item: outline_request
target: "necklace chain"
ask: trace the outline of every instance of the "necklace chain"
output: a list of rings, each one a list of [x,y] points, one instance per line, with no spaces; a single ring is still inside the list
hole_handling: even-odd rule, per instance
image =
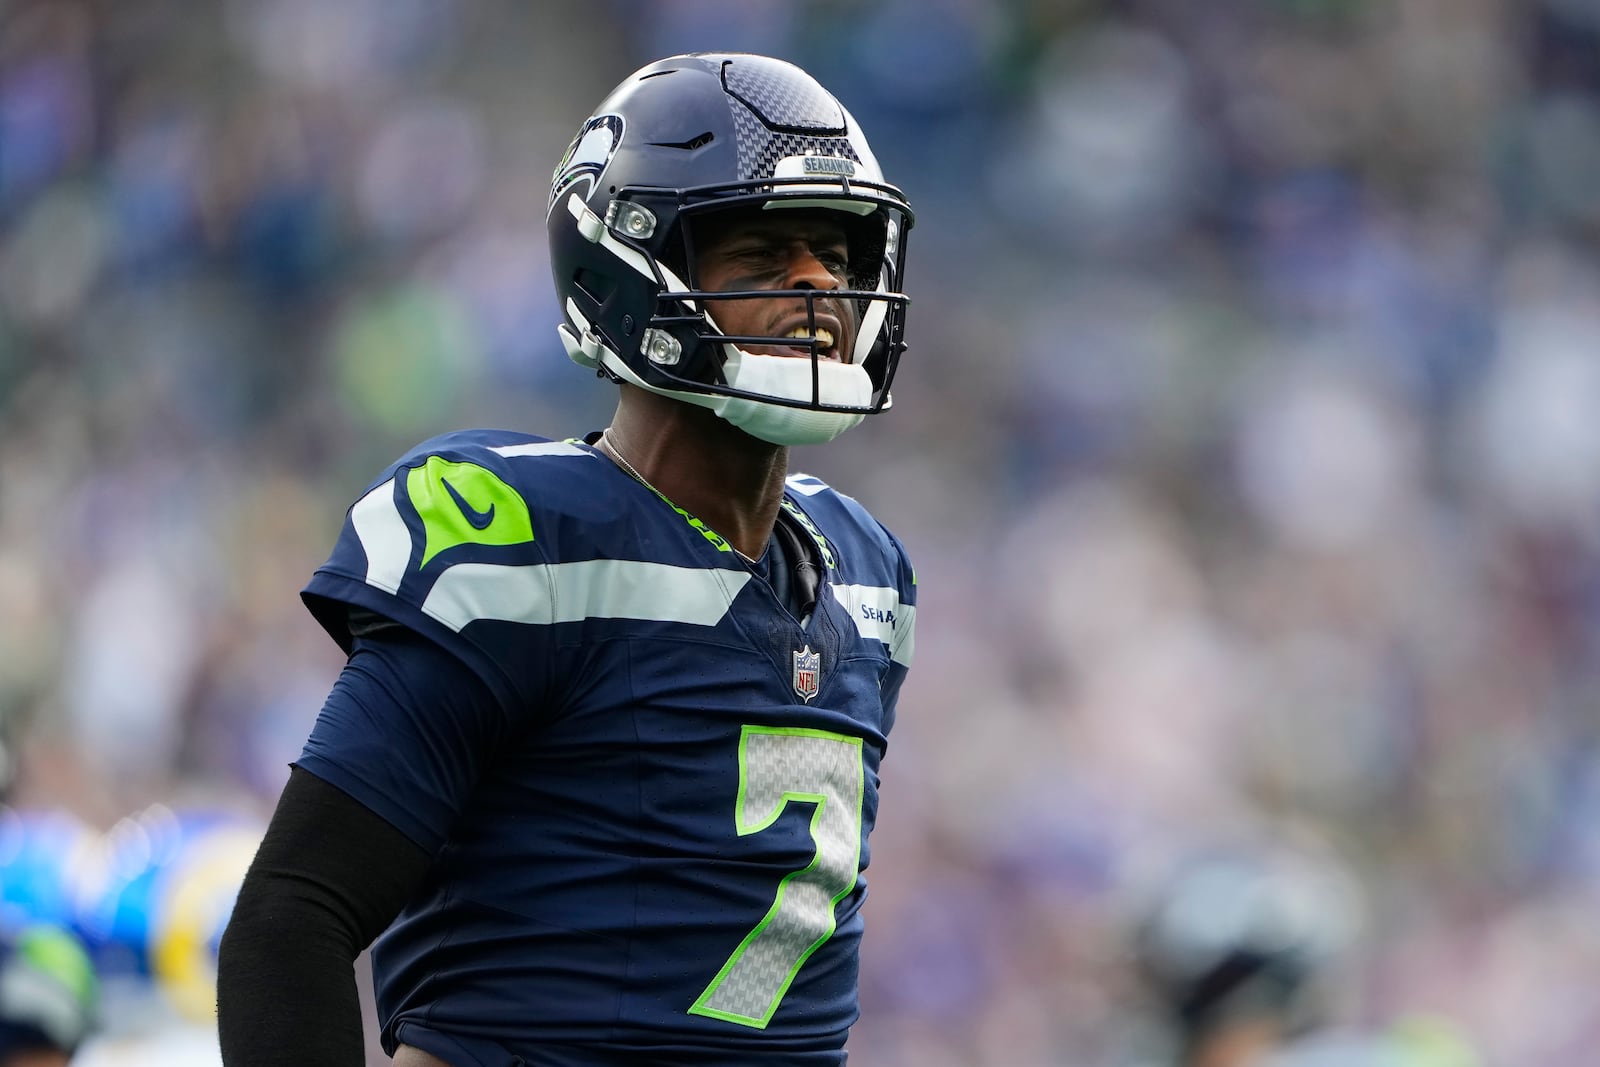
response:
[[[604,445],[606,451],[629,476],[663,500],[668,500],[652,483],[642,476],[639,472],[618,449],[608,427],[602,432],[598,443]],[[753,558],[734,548],[735,553],[747,563],[755,563]]]
[[[620,451],[616,445],[614,440],[608,428],[602,431],[600,442],[605,445],[607,451],[628,475],[658,496],[662,495],[656,487],[641,475]]]

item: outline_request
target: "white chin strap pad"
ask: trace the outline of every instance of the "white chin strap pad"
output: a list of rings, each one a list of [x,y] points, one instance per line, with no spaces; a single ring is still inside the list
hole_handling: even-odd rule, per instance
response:
[[[743,397],[722,396],[668,389],[646,383],[594,333],[571,299],[565,308],[573,325],[562,324],[558,329],[564,347],[574,362],[586,367],[604,366],[616,376],[646,390],[709,409],[729,423],[762,440],[785,446],[827,443],[861,422],[871,404],[873,385],[864,366],[827,361],[815,362],[817,400],[824,405],[861,409],[854,411],[825,411],[781,405]],[[810,403],[813,395],[812,358],[751,354],[725,342],[724,376],[731,387],[757,394]]]
[[[742,397],[720,396],[663,388],[647,383],[609,349],[598,347],[598,361],[622,379],[648,391],[706,408],[758,439],[785,446],[826,443],[861,422],[871,402],[872,386],[870,376],[863,367],[824,361],[817,365],[820,402],[864,409],[851,412],[822,411],[780,405]],[[809,403],[812,395],[812,361],[806,358],[754,355],[724,344],[728,357],[725,369],[730,386]],[[562,333],[570,353],[579,343]]]
[[[782,445],[818,444],[829,441],[863,421],[866,412],[821,411],[778,405],[737,397],[705,397],[697,399],[730,423],[763,440]],[[724,375],[732,388],[809,403],[813,394],[813,361],[807,358],[752,354],[725,343]],[[818,401],[827,405],[865,409],[871,405],[872,379],[863,367],[829,361],[816,362]]]

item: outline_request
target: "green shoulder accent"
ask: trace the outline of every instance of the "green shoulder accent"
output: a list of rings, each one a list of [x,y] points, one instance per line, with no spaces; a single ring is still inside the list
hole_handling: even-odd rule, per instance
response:
[[[826,568],[831,570],[836,568],[836,562],[831,549],[826,539],[810,518],[795,503],[786,496],[780,500],[781,507],[793,517],[811,537],[818,547]]]
[[[657,492],[657,496],[665,502],[694,529],[699,533],[720,552],[733,552],[732,546],[719,534],[702,521]]]
[[[730,552],[735,551],[729,542],[701,520],[676,504],[649,483],[640,482],[688,523],[688,525],[699,533],[720,552]]]
[[[729,542],[701,520],[676,504],[652,485],[633,476],[642,485],[653,493],[682,518],[720,552],[733,552],[734,550]],[[586,444],[581,438],[568,438],[566,443],[577,445]]]
[[[455,462],[431,455],[422,466],[410,469],[405,484],[410,499],[424,525],[425,541],[421,567],[441,552],[463,544],[510,545],[534,541],[529,508],[518,492],[490,470],[469,462]]]

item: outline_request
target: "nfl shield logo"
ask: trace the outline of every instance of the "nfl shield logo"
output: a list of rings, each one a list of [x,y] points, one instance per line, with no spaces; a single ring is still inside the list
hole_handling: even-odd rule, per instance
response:
[[[808,702],[818,694],[820,682],[820,652],[813,652],[808,646],[793,653],[794,665],[793,676],[794,688],[797,694],[803,701]]]

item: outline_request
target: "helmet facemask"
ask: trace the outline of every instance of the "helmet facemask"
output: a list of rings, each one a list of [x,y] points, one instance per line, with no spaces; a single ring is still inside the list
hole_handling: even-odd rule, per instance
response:
[[[891,225],[898,229],[888,210],[865,205],[868,214],[823,207],[809,197],[804,205],[789,206],[781,199],[733,208],[717,204],[682,212],[681,253],[670,264],[687,285],[659,293],[654,324],[670,330],[685,347],[698,349],[686,363],[683,387],[740,393],[726,366],[740,354],[805,361],[809,378],[831,363],[854,368],[866,373],[870,396],[850,403],[829,400],[813,388],[788,398],[795,404],[870,414],[889,405],[888,386],[903,343],[903,310],[908,300],[892,288],[900,263],[884,258]],[[842,231],[845,255],[833,287],[775,288],[752,284],[735,287],[713,284],[698,267],[713,233],[737,236],[747,227],[789,214],[804,215],[818,228]],[[751,301],[796,305],[800,313],[784,315],[779,333],[763,327],[738,331],[731,328]]]

